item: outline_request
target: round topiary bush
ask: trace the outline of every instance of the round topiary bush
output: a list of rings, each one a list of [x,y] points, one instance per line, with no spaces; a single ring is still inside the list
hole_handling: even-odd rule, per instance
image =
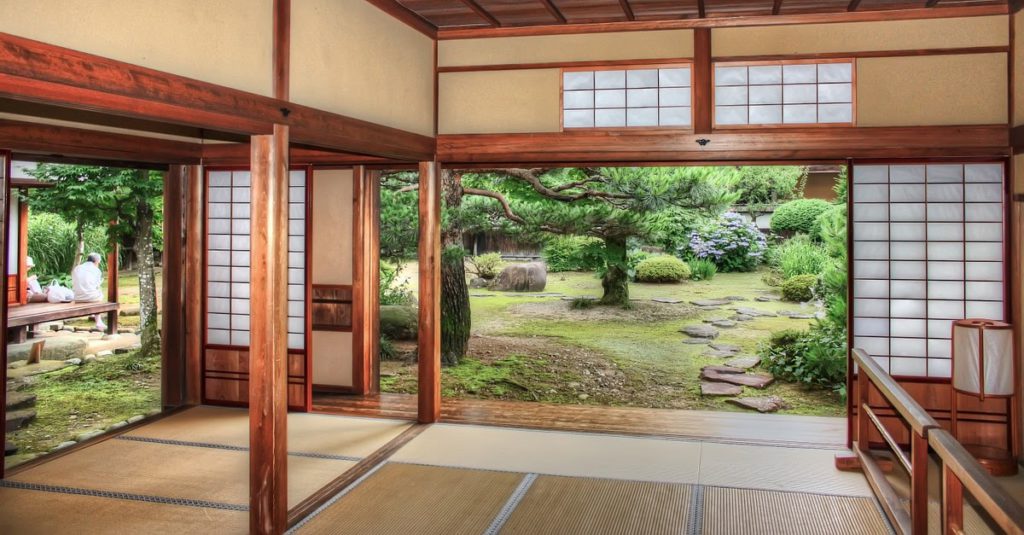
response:
[[[795,302],[805,302],[814,298],[813,289],[817,283],[817,275],[807,274],[804,275],[798,275],[790,278],[785,281],[782,286],[782,295],[784,300]]]
[[[832,204],[820,199],[798,199],[783,204],[776,209],[772,217],[770,225],[773,232],[783,234],[800,232],[810,234],[814,232],[816,227],[816,221],[819,215],[831,209]]]
[[[688,265],[678,258],[671,256],[657,256],[643,260],[637,265],[636,272],[636,280],[639,282],[662,283],[677,283],[690,277],[690,269]]]

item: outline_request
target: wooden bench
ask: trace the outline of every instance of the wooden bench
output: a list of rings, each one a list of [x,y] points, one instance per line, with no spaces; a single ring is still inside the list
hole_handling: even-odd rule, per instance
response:
[[[72,302],[70,303],[33,303],[9,307],[7,325],[10,334],[8,338],[9,343],[21,343],[26,341],[29,327],[37,324],[107,313],[107,333],[116,332],[119,304],[115,302],[94,302],[82,303]]]

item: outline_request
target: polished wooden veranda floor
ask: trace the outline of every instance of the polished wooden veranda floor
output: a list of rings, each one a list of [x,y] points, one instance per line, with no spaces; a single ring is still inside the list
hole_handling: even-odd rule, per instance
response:
[[[523,428],[701,439],[729,442],[836,448],[845,448],[847,422],[846,418],[779,415],[748,413],[656,409],[583,405],[557,405],[536,403],[478,400],[446,400],[442,404],[442,422],[465,423]],[[314,411],[345,415],[416,419],[416,397],[412,395],[386,394],[371,396],[353,396],[321,393],[314,395]]]
[[[297,519],[293,533],[442,533],[446,535],[497,533],[886,533],[890,531],[862,474],[835,471],[832,464],[836,449],[772,445],[730,444],[672,437],[632,436],[445,423],[423,426],[400,420],[316,414],[289,415],[289,505],[293,508],[331,482],[346,482],[323,496],[330,500]],[[215,533],[222,535],[247,532],[247,412],[240,409],[197,407],[18,471],[0,483],[0,533]]]

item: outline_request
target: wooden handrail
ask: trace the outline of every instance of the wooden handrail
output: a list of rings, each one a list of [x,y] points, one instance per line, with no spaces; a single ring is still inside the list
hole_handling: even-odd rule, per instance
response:
[[[940,427],[938,423],[887,373],[862,349],[854,348],[852,352],[854,360],[860,372],[866,374],[872,383],[893,406],[904,420],[909,424],[914,432],[925,437],[928,429]]]
[[[995,481],[975,459],[951,434],[944,430],[939,429],[929,432],[928,443],[942,461],[946,478],[953,475],[957,480],[954,484],[954,488],[967,490],[988,514],[1006,533],[1014,535],[1024,535],[1024,507],[1019,503]],[[963,529],[962,512],[962,505],[954,503],[952,508],[960,518],[951,519],[946,517],[950,512],[949,503],[943,512],[944,533],[955,532],[957,529],[947,529],[951,521],[956,528]]]

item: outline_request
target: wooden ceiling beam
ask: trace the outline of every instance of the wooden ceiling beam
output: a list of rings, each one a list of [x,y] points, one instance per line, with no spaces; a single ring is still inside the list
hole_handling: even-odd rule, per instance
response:
[[[433,138],[259,95],[204,82],[7,34],[0,32],[0,97],[167,123],[183,125],[230,133],[251,135],[271,133],[274,124],[289,125],[294,143],[332,150],[372,155],[415,162],[434,156]]]
[[[472,10],[479,16],[489,23],[489,25],[496,28],[502,26],[501,22],[488,11],[481,6],[474,0],[461,0],[463,4],[464,4]]]
[[[552,3],[551,0],[539,0],[545,8],[558,22],[562,24],[566,24],[567,20],[564,15],[559,8]]]
[[[856,12],[861,2],[861,0],[850,0],[850,1],[847,7],[847,11],[850,12]]]
[[[635,21],[635,14],[628,0],[619,0],[619,3],[628,21]]]
[[[783,2],[783,0],[774,0],[772,12],[772,15],[779,15],[780,13]]]
[[[594,23],[572,23],[561,25],[520,26],[497,28],[458,28],[437,31],[439,40],[545,35],[552,35],[684,29],[703,27],[711,28],[816,24],[950,18],[1001,15],[1010,13],[1007,4],[984,4],[961,7],[939,6],[928,8],[844,12],[836,13],[809,13],[770,15],[718,16],[703,19],[695,18],[651,21],[643,20]]]
[[[706,18],[706,13],[705,0],[698,0],[698,17],[702,19]]]
[[[197,143],[115,133],[70,127],[0,119],[0,147],[19,153],[37,154],[48,159],[79,159],[137,162],[166,165],[171,164],[198,164],[202,157],[201,145]]]
[[[407,8],[395,0],[366,0],[366,1],[410,27],[431,38],[436,40],[438,28],[428,20],[417,13]]]

